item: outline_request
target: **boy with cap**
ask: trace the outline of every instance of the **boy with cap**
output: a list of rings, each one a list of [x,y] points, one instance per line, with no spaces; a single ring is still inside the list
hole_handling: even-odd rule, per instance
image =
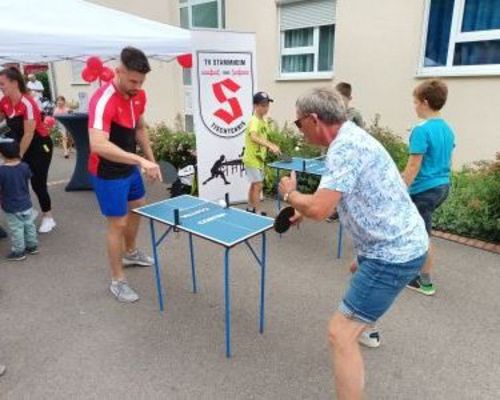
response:
[[[260,196],[263,187],[264,171],[264,165],[267,152],[268,149],[276,154],[280,153],[279,147],[268,140],[269,125],[265,117],[269,110],[269,103],[273,101],[266,92],[257,92],[253,97],[254,112],[247,126],[245,134],[245,149],[243,157],[243,161],[248,179],[250,183],[248,198],[248,206],[247,211],[256,213],[260,200]]]

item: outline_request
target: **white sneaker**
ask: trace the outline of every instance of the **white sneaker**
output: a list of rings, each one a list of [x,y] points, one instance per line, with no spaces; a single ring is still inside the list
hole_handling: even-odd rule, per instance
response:
[[[128,285],[127,281],[112,281],[110,288],[111,293],[114,295],[119,302],[127,303],[131,303],[136,302],[139,298],[138,294]]]
[[[378,330],[376,329],[369,329],[362,332],[358,339],[358,342],[363,345],[370,348],[376,348],[380,346],[380,334]]]
[[[56,224],[53,218],[51,217],[43,217],[42,220],[39,230],[39,233],[47,233],[51,232],[56,225]]]

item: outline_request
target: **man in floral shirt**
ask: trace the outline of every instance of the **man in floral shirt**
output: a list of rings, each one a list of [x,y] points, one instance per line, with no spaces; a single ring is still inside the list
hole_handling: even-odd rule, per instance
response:
[[[357,256],[357,267],[341,303],[329,324],[329,339],[332,347],[337,397],[340,400],[355,400],[363,398],[364,370],[358,339],[369,328],[388,310],[399,294],[420,270],[426,258],[428,247],[428,238],[423,221],[408,194],[407,189],[394,163],[383,146],[365,131],[346,119],[345,105],[340,95],[331,89],[314,89],[298,99],[296,104],[297,116],[296,124],[309,143],[328,147],[326,162],[328,171],[322,178],[318,189],[312,196],[298,192],[295,174],[282,178],[279,188],[281,194],[297,211],[290,221],[297,223],[304,217],[319,221],[325,220],[337,207],[342,224],[350,231]]]

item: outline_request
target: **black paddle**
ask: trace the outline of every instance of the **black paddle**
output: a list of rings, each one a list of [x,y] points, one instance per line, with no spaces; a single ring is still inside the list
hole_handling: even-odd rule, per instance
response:
[[[280,161],[286,163],[291,163],[293,160],[291,156],[289,154],[285,153],[281,153],[280,157]]]
[[[173,184],[176,180],[178,176],[177,173],[177,169],[170,163],[166,161],[159,161],[158,163],[162,177],[163,183],[169,185]]]
[[[294,216],[295,212],[295,210],[292,206],[288,206],[284,208],[280,210],[280,211],[276,217],[274,223],[274,228],[276,232],[281,234],[285,232],[289,229],[292,224],[293,223],[289,220]]]

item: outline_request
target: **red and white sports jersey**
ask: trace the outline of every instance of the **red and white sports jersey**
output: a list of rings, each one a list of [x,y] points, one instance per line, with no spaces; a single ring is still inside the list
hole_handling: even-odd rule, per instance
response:
[[[138,121],[144,112],[146,101],[146,97],[145,92],[141,90],[135,97],[125,98],[116,88],[112,82],[99,88],[92,97],[89,104],[89,128],[93,128],[101,130],[110,134],[111,124],[113,122],[127,128],[135,129]]]
[[[99,88],[92,97],[89,104],[89,129],[97,129],[108,133],[110,141],[125,151],[135,153],[136,142],[135,135],[137,124],[145,109],[146,99],[145,92],[141,90],[136,96],[130,97],[126,97],[118,91],[112,82]],[[89,159],[89,171],[94,175],[109,179],[113,179],[123,177],[129,175],[133,169],[132,165],[118,163],[107,160],[92,152]]]
[[[34,120],[36,124],[35,133],[42,137],[49,136],[49,128],[43,123],[41,110],[35,100],[30,96],[26,94],[23,94],[20,101],[16,104],[13,104],[10,98],[4,95],[0,100],[0,111],[5,117],[10,127],[9,120],[20,119],[21,117],[23,121],[28,120]],[[15,132],[16,137],[21,138],[24,132]]]

